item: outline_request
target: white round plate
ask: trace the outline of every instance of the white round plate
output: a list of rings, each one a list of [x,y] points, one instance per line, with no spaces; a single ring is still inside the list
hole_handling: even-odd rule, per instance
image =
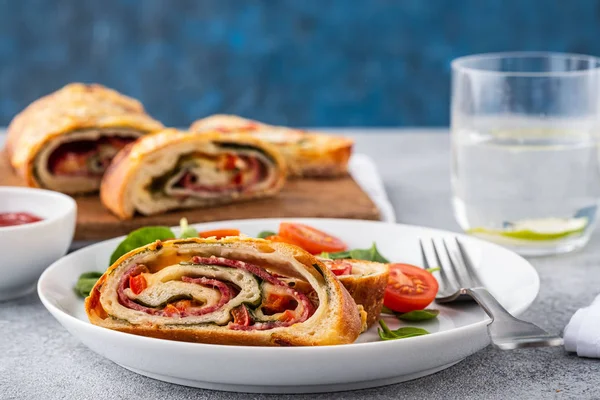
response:
[[[285,393],[328,392],[374,387],[405,381],[437,372],[454,364],[488,345],[487,326],[490,320],[477,305],[469,303],[452,306],[431,305],[442,311],[436,320],[411,325],[426,328],[432,334],[393,341],[379,341],[376,325],[360,336],[356,343],[337,346],[282,348],[231,346],[189,343],[150,338],[110,330],[90,324],[84,311],[82,299],[76,296],[73,287],[81,273],[88,271],[104,271],[108,266],[109,256],[122,238],[117,238],[89,246],[64,257],[49,267],[39,279],[38,291],[43,304],[64,327],[93,351],[136,373],[168,382],[209,389],[243,392]],[[480,276],[492,293],[513,314],[520,314],[534,301],[539,289],[539,278],[535,270],[525,259],[499,246],[473,238],[459,235],[476,265]],[[326,219],[284,219],[288,221],[302,222],[342,238],[352,248],[366,248],[375,242],[383,255],[394,262],[421,264],[418,238],[455,237],[455,233],[420,227],[367,221]],[[255,219],[199,224],[195,225],[200,231],[226,227],[239,229],[244,233],[254,237],[262,230],[276,231],[282,219]],[[385,319],[393,330],[401,324],[392,316]]]

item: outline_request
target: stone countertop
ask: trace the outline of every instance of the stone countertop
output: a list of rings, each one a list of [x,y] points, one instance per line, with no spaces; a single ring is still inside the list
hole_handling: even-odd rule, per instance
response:
[[[44,309],[36,293],[17,300],[0,303],[0,399],[179,399],[272,399],[274,395],[253,395],[211,391],[179,386],[150,379],[124,369],[92,352],[74,338]],[[366,390],[315,395],[276,396],[281,398],[308,399],[330,398],[339,399],[369,398],[374,399],[415,398],[421,399],[542,398],[599,398],[600,364],[597,360],[582,359],[567,353],[561,348],[554,348],[502,351],[488,347],[450,368],[430,376],[404,383]],[[406,129],[402,130],[339,130],[357,139],[356,151],[373,157],[382,176],[399,222],[460,231],[454,220],[450,203],[449,160],[449,138],[443,130]],[[542,278],[540,295],[523,317],[553,332],[561,332],[576,309],[589,303],[600,289],[600,236],[596,234],[584,250],[569,255],[530,259]]]

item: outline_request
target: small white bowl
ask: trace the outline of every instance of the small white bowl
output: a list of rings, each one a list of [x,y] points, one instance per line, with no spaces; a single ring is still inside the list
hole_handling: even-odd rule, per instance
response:
[[[66,254],[73,238],[75,227],[77,206],[74,200],[69,196],[49,190],[17,187],[0,187],[0,213],[13,212],[27,212],[42,218],[42,221],[13,226],[0,227],[0,301],[16,298],[27,294],[35,289],[37,280],[45,268]]]

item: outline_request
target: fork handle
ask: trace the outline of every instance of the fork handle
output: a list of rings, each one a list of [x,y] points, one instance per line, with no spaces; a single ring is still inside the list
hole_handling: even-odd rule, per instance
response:
[[[488,326],[488,331],[493,345],[498,348],[506,350],[524,347],[559,346],[563,344],[563,339],[557,336],[550,334],[541,328],[534,324],[518,319],[512,315],[490,294],[488,290],[482,287],[477,287],[460,290],[465,294],[471,296],[484,310],[491,317],[492,321]]]
[[[482,287],[464,289],[465,293],[471,296],[484,310],[492,320],[492,322],[501,322],[518,320],[513,316],[490,294],[488,290]]]

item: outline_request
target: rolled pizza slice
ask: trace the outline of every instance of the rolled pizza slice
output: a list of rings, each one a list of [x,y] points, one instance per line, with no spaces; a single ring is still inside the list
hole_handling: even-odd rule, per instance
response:
[[[336,275],[339,280],[349,293],[357,305],[361,306],[366,314],[366,329],[376,323],[380,316],[383,305],[385,291],[388,281],[389,273],[389,269],[387,264],[362,260],[344,259],[333,260],[317,257],[323,264]],[[310,290],[303,281],[296,281],[292,278],[285,281],[289,283],[294,282],[295,287],[305,292]]]
[[[288,346],[329,345],[351,343],[358,337],[361,329],[361,320],[358,307],[332,272],[313,256],[295,246],[252,238],[231,237],[220,240],[197,238],[157,242],[129,252],[116,261],[101,277],[84,303],[90,323],[107,328],[139,335],[175,340],[229,345]],[[306,294],[284,280],[290,276],[310,289]]]
[[[225,137],[219,134],[198,135],[172,129],[167,129],[144,137],[121,151],[115,158],[104,176],[101,186],[101,200],[108,209],[121,219],[132,218],[136,211],[147,216],[175,209],[211,206],[274,195],[282,188],[286,177],[285,163],[276,149],[257,139],[246,136],[229,135]]]
[[[196,121],[191,125],[190,130],[196,132],[210,131],[217,130],[223,133],[241,133],[251,135],[274,145],[281,151],[287,163],[291,175],[297,177],[336,177],[347,173],[349,159],[352,153],[353,141],[345,137],[305,131],[286,127],[269,125],[234,115],[214,115]]]
[[[362,305],[367,315],[367,328],[376,323],[380,316],[383,305],[385,290],[388,282],[389,272],[388,264],[361,260],[351,260],[346,259],[338,260],[332,260],[322,259],[323,263],[331,269],[350,294],[357,304]]]
[[[163,128],[162,124],[146,114],[142,105],[136,100],[100,85],[73,83],[32,103],[13,119],[7,130],[6,150],[11,164],[17,173],[23,177],[28,186],[46,188],[71,194],[95,192],[99,189],[101,178],[110,161],[120,149],[145,134]]]

